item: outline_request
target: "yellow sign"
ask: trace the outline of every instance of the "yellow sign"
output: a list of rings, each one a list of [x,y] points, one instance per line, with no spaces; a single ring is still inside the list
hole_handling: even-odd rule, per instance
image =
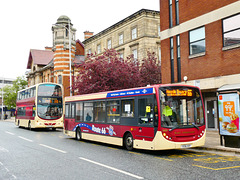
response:
[[[150,106],[146,106],[146,113],[150,113],[151,111],[151,107]]]

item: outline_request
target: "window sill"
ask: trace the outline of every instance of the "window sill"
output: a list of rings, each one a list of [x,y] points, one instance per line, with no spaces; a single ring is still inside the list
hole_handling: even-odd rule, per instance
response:
[[[237,48],[240,48],[240,44],[236,44],[234,45],[226,46],[221,49],[224,51],[229,50]]]
[[[204,52],[200,53],[191,55],[189,55],[189,59],[197,58],[198,57],[205,56],[206,53]]]

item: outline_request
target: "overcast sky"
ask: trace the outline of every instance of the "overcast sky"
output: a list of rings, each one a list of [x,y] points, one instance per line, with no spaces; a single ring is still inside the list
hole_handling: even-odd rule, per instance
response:
[[[146,9],[155,10],[159,11],[159,0],[122,0],[118,1],[112,0],[47,0],[40,0],[36,1],[32,0],[9,0],[1,3],[0,10],[1,23],[0,32],[1,61],[0,68],[0,77],[10,78],[14,78],[25,75],[30,49],[37,49],[44,50],[45,46],[52,46],[52,32],[51,30],[52,24],[56,23],[58,18],[62,15],[67,15],[71,20],[73,27],[77,29],[76,38],[83,42],[84,39],[83,32],[89,30],[95,34],[103,30],[143,8]]]

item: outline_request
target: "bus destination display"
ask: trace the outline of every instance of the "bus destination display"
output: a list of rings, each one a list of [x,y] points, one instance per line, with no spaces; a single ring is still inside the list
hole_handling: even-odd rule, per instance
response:
[[[193,95],[192,89],[185,90],[181,89],[167,89],[166,92],[167,96],[183,96],[192,97]]]
[[[38,99],[38,103],[54,103],[55,104],[62,103],[62,102],[61,98],[46,97],[39,97]]]

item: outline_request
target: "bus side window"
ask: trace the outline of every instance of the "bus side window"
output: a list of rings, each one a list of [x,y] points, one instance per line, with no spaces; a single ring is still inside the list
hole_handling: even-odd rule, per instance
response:
[[[72,103],[71,106],[71,118],[75,118],[75,103]]]
[[[147,124],[151,125],[153,124],[154,116],[154,108],[153,99],[152,97],[148,97],[146,98],[142,98],[138,100],[138,110],[139,124]]]
[[[122,105],[122,117],[134,117],[134,99],[126,99],[121,101]]]
[[[81,102],[77,102],[76,105],[76,119],[74,120],[79,121],[83,121],[83,103]]]
[[[120,101],[118,100],[109,100],[111,101],[107,101],[107,123],[120,123]]]
[[[94,105],[94,121],[96,122],[100,122],[104,123],[105,122],[106,108],[105,101],[98,101],[100,102],[95,102]]]
[[[84,102],[84,121],[88,122],[92,122],[93,120],[93,102]]]
[[[69,106],[70,108],[70,104],[66,104],[65,107],[65,117],[68,118],[69,118],[70,114],[70,111],[69,113],[70,109]]]

